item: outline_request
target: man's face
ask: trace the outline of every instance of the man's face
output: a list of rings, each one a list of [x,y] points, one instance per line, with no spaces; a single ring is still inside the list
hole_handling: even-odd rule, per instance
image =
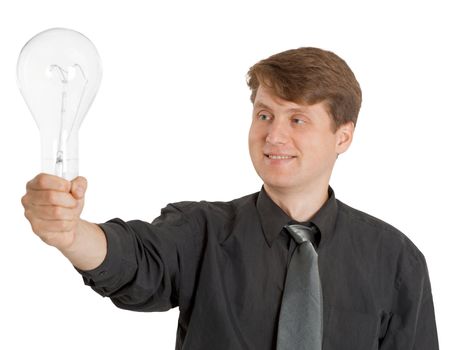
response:
[[[265,88],[261,85],[258,89],[253,107],[253,117],[249,135],[249,151],[255,169],[264,182],[267,189],[296,193],[303,190],[317,189],[328,184],[337,155],[345,151],[350,144],[354,128],[352,123],[340,127],[336,132],[332,132],[332,121],[323,104],[305,105],[284,100],[274,95],[271,90]]]

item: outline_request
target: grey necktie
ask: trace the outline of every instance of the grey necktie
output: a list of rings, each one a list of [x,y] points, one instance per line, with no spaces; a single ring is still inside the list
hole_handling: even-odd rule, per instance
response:
[[[315,238],[318,230],[313,224],[308,224],[288,225],[284,227],[298,245],[291,258],[287,273],[280,314],[277,341],[277,350],[320,350],[322,347],[323,327],[323,305],[322,292],[318,266],[318,256],[314,248]]]

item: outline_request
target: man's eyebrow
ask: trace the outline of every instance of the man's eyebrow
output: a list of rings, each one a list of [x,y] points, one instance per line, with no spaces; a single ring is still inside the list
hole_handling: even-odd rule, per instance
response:
[[[253,106],[255,108],[262,108],[271,110],[272,108],[262,102],[258,101],[260,102],[255,102]]]
[[[296,107],[287,109],[286,111],[288,112],[295,113],[299,112],[303,113],[307,112],[307,109],[303,106],[299,107]],[[253,104],[254,109],[261,108],[272,110],[272,107],[271,107],[260,101],[256,102]]]

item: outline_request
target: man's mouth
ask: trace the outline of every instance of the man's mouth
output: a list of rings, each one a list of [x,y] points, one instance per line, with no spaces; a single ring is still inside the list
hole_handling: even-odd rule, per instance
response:
[[[266,157],[273,160],[285,160],[294,158],[294,156],[288,155],[281,155],[269,154],[265,154]]]

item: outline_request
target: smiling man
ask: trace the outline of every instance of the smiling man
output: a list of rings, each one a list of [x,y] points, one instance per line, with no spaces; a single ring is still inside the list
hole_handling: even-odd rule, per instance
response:
[[[87,184],[85,178],[79,177],[70,182],[51,175],[40,174],[27,184],[27,192],[22,200],[26,215],[35,233],[47,243],[58,248],[81,273],[86,284],[121,308],[138,311],[163,311],[178,306],[180,310],[175,349],[212,350],[235,349],[286,350],[309,349],[340,350],[407,349],[436,350],[438,343],[430,282],[424,256],[405,235],[385,222],[348,206],[337,199],[329,182],[336,160],[351,144],[361,103],[361,90],[353,74],[345,62],[334,53],[316,48],[300,48],[279,53],[257,63],[248,72],[248,84],[252,91],[253,114],[249,137],[249,149],[253,164],[264,184],[259,192],[228,202],[182,202],[169,204],[153,222],[112,220],[100,225],[80,219]]]
[[[291,102],[277,96],[271,88],[261,84],[254,91],[254,114],[249,136],[249,148],[252,161],[257,172],[264,182],[264,188],[267,194],[291,217],[300,221],[308,220],[314,213],[328,198],[328,184],[337,155],[347,150],[351,142],[354,130],[354,121],[348,121],[337,129],[325,106],[326,102],[319,102],[310,106],[303,102]]]

